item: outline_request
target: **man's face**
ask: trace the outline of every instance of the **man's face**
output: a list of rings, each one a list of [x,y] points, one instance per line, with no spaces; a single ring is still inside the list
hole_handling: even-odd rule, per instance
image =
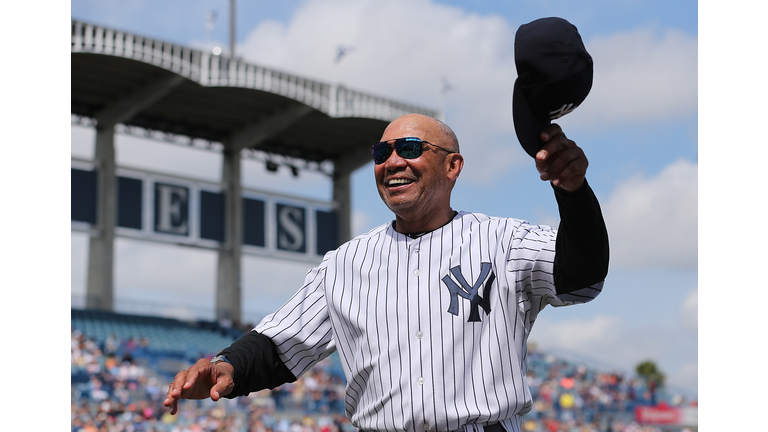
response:
[[[424,145],[424,152],[416,159],[402,159],[394,150],[385,162],[374,166],[375,178],[379,194],[387,207],[399,217],[410,219],[427,217],[432,213],[450,206],[450,194],[453,184],[448,175],[449,165],[446,152],[430,145]],[[384,132],[381,142],[404,137],[415,137],[446,148],[450,143],[443,143],[436,125],[424,118],[406,116],[394,121]]]

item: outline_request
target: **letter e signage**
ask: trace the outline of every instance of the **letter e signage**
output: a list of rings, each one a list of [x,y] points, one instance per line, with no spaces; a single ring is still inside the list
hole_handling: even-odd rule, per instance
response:
[[[189,187],[159,183],[155,183],[154,194],[155,192],[154,200],[155,204],[154,213],[154,227],[155,231],[161,233],[188,236],[189,232]]]

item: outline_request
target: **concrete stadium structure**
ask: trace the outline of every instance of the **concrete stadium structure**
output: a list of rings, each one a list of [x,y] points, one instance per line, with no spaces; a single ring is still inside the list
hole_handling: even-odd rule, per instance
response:
[[[350,174],[370,160],[370,145],[378,140],[388,122],[403,114],[413,112],[441,118],[439,112],[352,90],[339,85],[324,83],[248,63],[238,58],[231,58],[95,25],[72,20],[71,61],[71,111],[74,118],[89,119],[96,131],[94,169],[96,177],[94,222],[90,230],[86,299],[86,308],[113,311],[113,251],[116,232],[118,179],[116,172],[114,136],[120,125],[217,143],[223,155],[222,180],[224,197],[241,197],[241,154],[248,149],[313,164],[332,164],[333,206],[337,223],[337,245],[351,237]],[[223,241],[217,244],[218,255],[215,317],[241,321],[241,262],[243,229],[243,200],[223,199]]]

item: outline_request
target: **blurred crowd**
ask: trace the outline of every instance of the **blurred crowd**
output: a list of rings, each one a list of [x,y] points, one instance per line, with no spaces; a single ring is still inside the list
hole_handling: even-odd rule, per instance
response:
[[[162,404],[171,376],[155,367],[143,357],[150,340],[121,340],[111,337],[100,343],[73,329],[71,341],[72,387],[71,432],[127,431],[186,432],[233,431],[242,432],[352,432],[356,430],[344,416],[344,379],[340,369],[330,358],[323,360],[294,383],[284,385],[272,391],[266,390],[244,397],[216,402],[208,400],[180,402],[178,415],[172,416]],[[634,420],[634,408],[638,405],[648,405],[652,397],[642,381],[616,372],[603,372],[532,349],[529,353],[528,380],[534,402],[531,412],[524,417],[523,430],[530,432],[663,432],[658,428],[638,425]],[[668,398],[664,394],[656,396],[672,406],[696,403],[677,396]]]
[[[108,432],[211,432],[215,431],[270,432],[351,432],[355,430],[344,415],[344,379],[334,368],[330,359],[324,360],[294,383],[287,384],[273,391],[267,390],[232,400],[224,399],[218,402],[207,400],[180,402],[178,415],[171,416],[168,409],[162,405],[171,377],[143,364],[143,354],[149,344],[148,339],[120,341],[112,337],[100,344],[76,330],[71,331],[72,394],[71,407],[71,432]]]

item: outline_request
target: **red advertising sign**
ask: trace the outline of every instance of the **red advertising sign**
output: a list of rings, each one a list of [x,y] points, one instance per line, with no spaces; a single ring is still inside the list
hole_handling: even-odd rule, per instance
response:
[[[667,406],[638,406],[635,410],[635,418],[638,423],[653,424],[680,424],[682,420],[682,412],[680,409]]]

